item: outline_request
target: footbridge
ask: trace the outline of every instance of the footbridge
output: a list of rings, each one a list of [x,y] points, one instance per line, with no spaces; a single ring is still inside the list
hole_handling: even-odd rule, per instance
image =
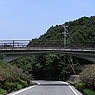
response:
[[[43,53],[62,53],[70,55],[75,56],[82,58],[83,58],[90,61],[95,62],[95,43],[93,42],[69,42],[65,45],[67,46],[64,46],[64,42],[62,41],[39,41],[31,40],[33,41],[27,40],[1,40],[0,43],[0,54],[3,55],[1,54],[6,54],[7,56],[4,60],[5,62],[9,62],[18,58],[29,55]]]

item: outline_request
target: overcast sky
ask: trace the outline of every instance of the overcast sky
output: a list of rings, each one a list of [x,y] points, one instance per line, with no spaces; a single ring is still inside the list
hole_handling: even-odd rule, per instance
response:
[[[0,40],[5,39],[31,39],[36,38],[45,33],[46,31],[49,27],[57,25],[62,24],[65,22],[74,20],[84,16],[95,16],[95,0],[0,0]]]

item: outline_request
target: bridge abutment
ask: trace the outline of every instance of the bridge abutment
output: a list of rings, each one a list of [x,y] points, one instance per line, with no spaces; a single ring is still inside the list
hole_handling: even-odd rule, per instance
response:
[[[3,62],[7,63],[20,58],[24,56],[21,55],[7,55],[3,60]]]

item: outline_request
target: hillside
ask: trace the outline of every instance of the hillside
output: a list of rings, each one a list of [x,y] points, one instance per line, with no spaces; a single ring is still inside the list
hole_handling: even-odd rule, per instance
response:
[[[90,16],[92,17],[83,17],[74,21],[67,22],[63,24],[63,25],[67,25],[68,27],[69,35],[72,37],[73,41],[95,41],[95,16]],[[62,32],[64,31],[64,27],[63,29],[62,25],[57,25],[55,26],[53,26],[48,29],[47,32],[39,37],[40,40],[63,40],[63,37]],[[70,40],[69,37],[68,40]]]

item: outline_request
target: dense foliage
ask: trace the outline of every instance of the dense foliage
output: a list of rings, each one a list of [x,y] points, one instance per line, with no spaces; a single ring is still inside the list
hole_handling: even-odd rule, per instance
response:
[[[83,69],[81,74],[80,75],[81,82],[76,84],[75,87],[82,92],[83,92],[84,95],[95,95],[95,64],[91,64],[93,65],[86,65],[84,69]]]
[[[95,16],[90,16],[92,17],[83,17],[79,19],[74,21],[66,22],[66,23],[62,25],[58,25],[50,27],[44,35],[40,36],[40,38],[38,39],[43,40],[63,40],[63,37],[62,32],[64,32],[64,28],[61,26],[66,25],[68,26],[69,35],[72,37],[73,41],[95,41]],[[68,40],[72,40],[69,38],[68,36]]]
[[[0,62],[0,94],[4,94],[5,92],[5,94],[10,92],[13,91],[20,89],[24,87],[26,87],[30,85],[31,85],[32,81],[29,81],[33,79],[32,78],[24,73],[23,74],[23,70],[19,68],[15,65],[7,64],[9,63],[4,63],[2,60],[3,57],[0,55],[0,59],[1,57]],[[19,87],[20,84],[21,87]]]
[[[75,84],[75,88],[82,92],[83,94],[84,95],[95,95],[95,89],[93,89],[90,87],[87,88],[87,87],[86,83],[80,82]]]
[[[66,63],[64,63],[64,54],[38,54],[40,55],[35,55],[20,59],[14,62],[14,64],[16,64],[19,68],[23,69],[23,71],[33,75],[34,79],[39,79],[54,80],[65,80],[72,74],[77,74],[81,71],[80,67],[80,63],[79,65],[78,63],[75,59],[70,57],[71,56],[66,57],[65,60]],[[76,64],[73,64],[74,63]]]
[[[86,68],[82,70],[84,71],[81,73],[81,78],[82,82],[84,82],[85,83],[87,87],[95,89],[95,64],[91,64],[93,65],[89,65],[85,67]]]

